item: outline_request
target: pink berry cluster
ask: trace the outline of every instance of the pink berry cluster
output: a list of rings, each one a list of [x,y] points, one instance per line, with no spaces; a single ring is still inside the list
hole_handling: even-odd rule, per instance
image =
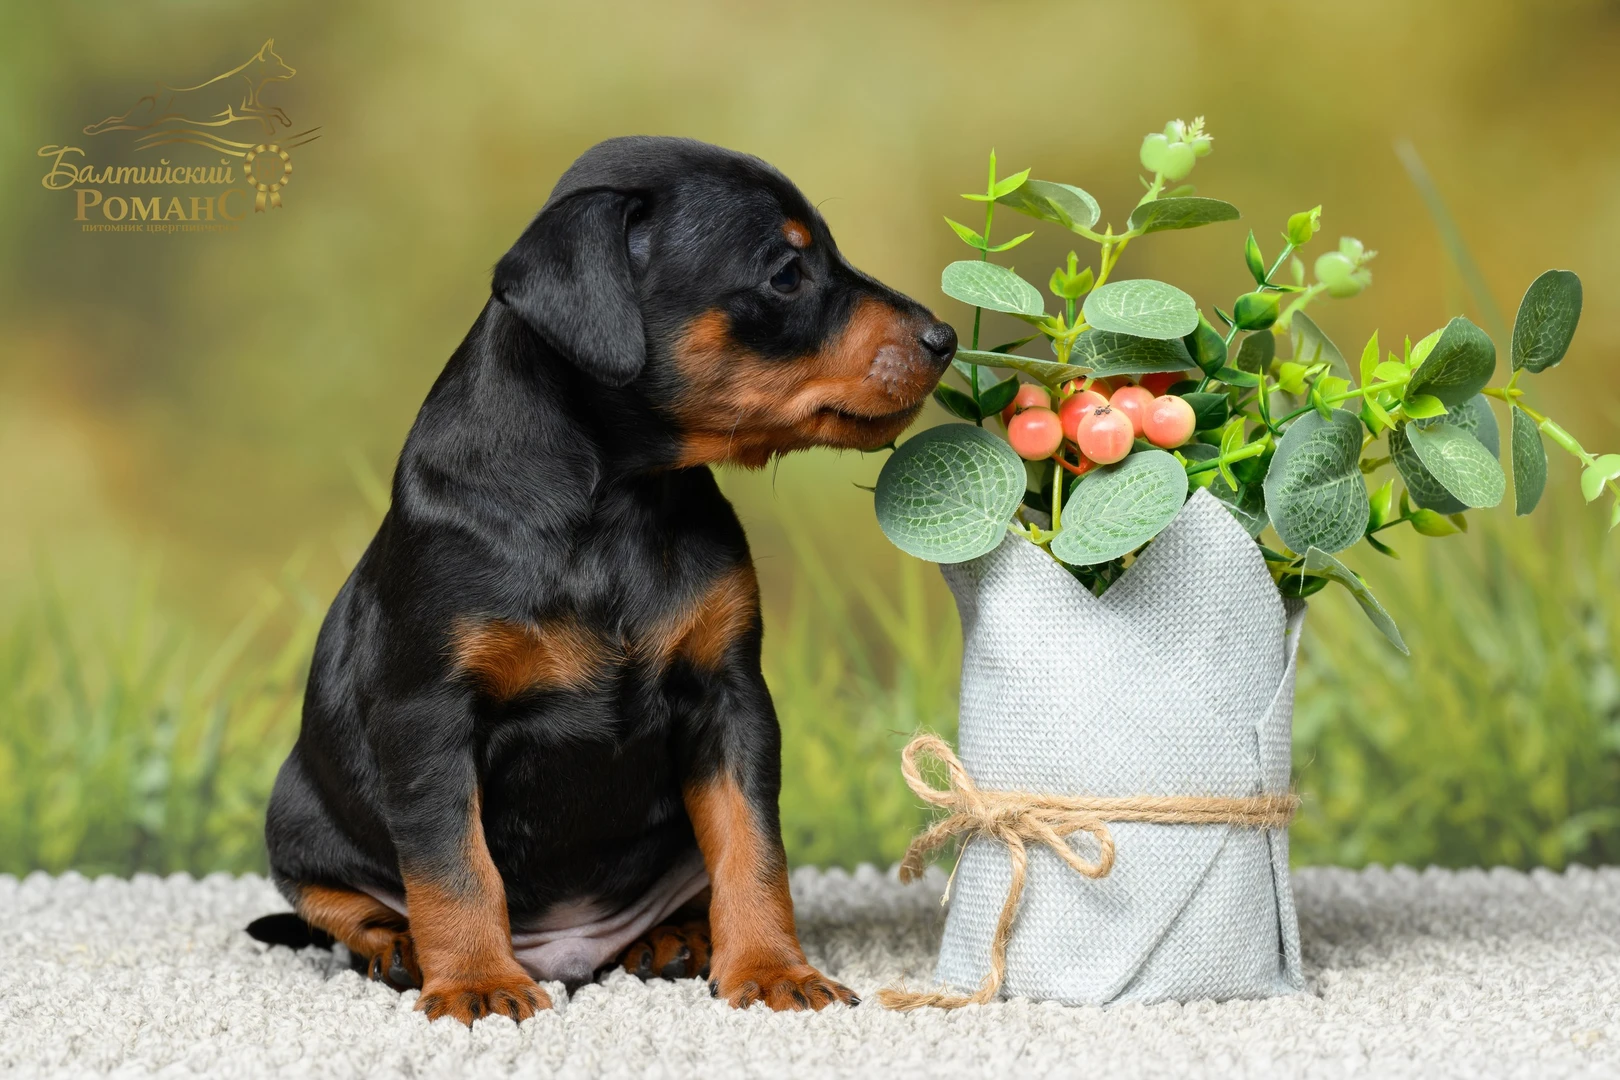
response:
[[[1164,392],[1186,376],[1181,372],[1144,375],[1137,383],[1102,379],[1070,382],[1060,391],[1055,409],[1051,393],[1039,385],[1024,384],[1002,414],[1011,447],[1026,460],[1044,460],[1055,457],[1068,471],[1082,475],[1097,465],[1116,464],[1130,453],[1136,438],[1141,437],[1164,450],[1184,445],[1194,432],[1196,418],[1192,406],[1182,397]],[[1070,462],[1063,453],[1066,442],[1076,449],[1079,463]]]

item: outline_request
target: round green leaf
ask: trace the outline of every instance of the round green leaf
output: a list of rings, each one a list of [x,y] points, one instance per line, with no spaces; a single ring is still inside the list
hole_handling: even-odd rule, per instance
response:
[[[1027,180],[1016,189],[996,198],[998,202],[1026,215],[1061,225],[1066,228],[1090,228],[1100,217],[1100,206],[1090,194],[1079,188],[1071,185],[1039,180]]]
[[[1511,446],[1516,515],[1521,516],[1531,513],[1539,502],[1545,487],[1547,472],[1547,455],[1537,426],[1523,410],[1516,405],[1511,408]]]
[[[1145,234],[1157,231],[1192,228],[1211,223],[1238,219],[1241,215],[1235,206],[1222,200],[1200,197],[1176,197],[1158,199],[1138,206],[1128,219],[1128,227]]]
[[[919,558],[940,563],[962,562],[982,555],[999,545],[1026,486],[1024,463],[1006,442],[977,426],[948,424],[923,431],[900,446],[883,466],[875,489],[875,510],[881,528],[894,545]]]
[[[1280,440],[1263,485],[1268,516],[1284,544],[1296,552],[1315,547],[1332,554],[1361,539],[1370,513],[1370,501],[1359,466],[1363,427],[1356,414],[1335,408],[1326,419],[1314,410],[1296,419]]]
[[[1443,514],[1459,513],[1468,508],[1468,504],[1457,498],[1428,468],[1408,437],[1408,429],[1415,430],[1431,422],[1421,421],[1406,424],[1391,431],[1388,440],[1391,457],[1414,503],[1420,508],[1431,509]],[[1473,436],[1495,457],[1500,453],[1499,431],[1487,400],[1483,395],[1477,395],[1468,401],[1433,421],[1447,423]]]
[[[1488,335],[1464,317],[1456,316],[1448,323],[1414,372],[1403,393],[1407,399],[1423,393],[1438,398],[1448,409],[1463,404],[1485,388],[1494,372],[1496,357],[1495,347]]]
[[[1182,465],[1171,455],[1158,449],[1133,453],[1118,464],[1097,469],[1080,480],[1063,511],[1063,527],[1051,544],[1052,554],[1069,565],[1090,565],[1108,561],[1130,552],[1157,535],[1177,515],[1187,496],[1187,475]]]
[[[942,273],[941,288],[948,295],[971,306],[1019,315],[1040,316],[1044,314],[1044,303],[1038,290],[1011,270],[993,263],[974,260],[963,260],[949,264]]]
[[[1136,279],[1105,284],[1092,291],[1083,303],[1083,314],[1092,328],[1154,339],[1183,338],[1198,325],[1198,309],[1192,297],[1171,285],[1150,279]]]
[[[1078,338],[1070,360],[1089,369],[1094,376],[1105,376],[1120,374],[1134,375],[1161,372],[1191,370],[1195,364],[1181,340],[1148,338],[1092,328],[1085,331]]]
[[[1422,424],[1411,424],[1405,433],[1410,444],[1430,474],[1457,500],[1469,507],[1489,508],[1498,505],[1505,494],[1506,478],[1497,457],[1472,434],[1456,425],[1441,420]]]
[[[1576,329],[1582,306],[1582,287],[1578,276],[1571,271],[1549,270],[1540,275],[1530,286],[1521,302],[1515,321],[1511,349],[1513,370],[1525,369],[1535,373],[1557,364],[1564,356]]]

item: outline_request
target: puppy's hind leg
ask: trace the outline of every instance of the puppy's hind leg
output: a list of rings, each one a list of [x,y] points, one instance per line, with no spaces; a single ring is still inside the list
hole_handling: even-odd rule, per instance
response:
[[[422,977],[408,923],[405,917],[369,895],[358,891],[321,885],[297,885],[296,907],[299,915],[313,928],[323,931],[345,946],[357,960],[356,968],[373,980],[383,982],[401,991],[421,987]]]

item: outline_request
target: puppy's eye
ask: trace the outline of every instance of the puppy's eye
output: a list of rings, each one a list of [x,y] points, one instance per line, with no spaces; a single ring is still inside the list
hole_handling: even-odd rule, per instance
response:
[[[799,262],[796,258],[779,270],[770,280],[771,287],[781,294],[790,295],[798,290],[802,281],[802,270]]]

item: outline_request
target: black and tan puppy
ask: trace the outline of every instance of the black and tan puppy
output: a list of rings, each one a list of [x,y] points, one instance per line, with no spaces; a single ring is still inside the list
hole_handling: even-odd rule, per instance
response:
[[[911,423],[955,351],[955,333],[921,306],[850,267],[820,217],[790,181],[760,160],[693,141],[635,136],[602,143],[576,161],[494,274],[492,297],[429,393],[396,465],[390,511],[327,615],[316,646],[299,739],[277,780],[266,824],[272,876],[302,918],[261,919],[254,932],[266,940],[337,939],[382,980],[423,989],[418,1008],[466,1021],[498,1011],[520,1019],[551,1003],[534,978],[580,983],[616,959],[643,973],[703,975],[732,1004],[798,1010],[858,999],[808,965],[797,940],[779,826],[780,735],[761,669],[760,601],[744,532],[709,470],[717,462],[759,467],[775,455],[811,446],[881,448]]]

